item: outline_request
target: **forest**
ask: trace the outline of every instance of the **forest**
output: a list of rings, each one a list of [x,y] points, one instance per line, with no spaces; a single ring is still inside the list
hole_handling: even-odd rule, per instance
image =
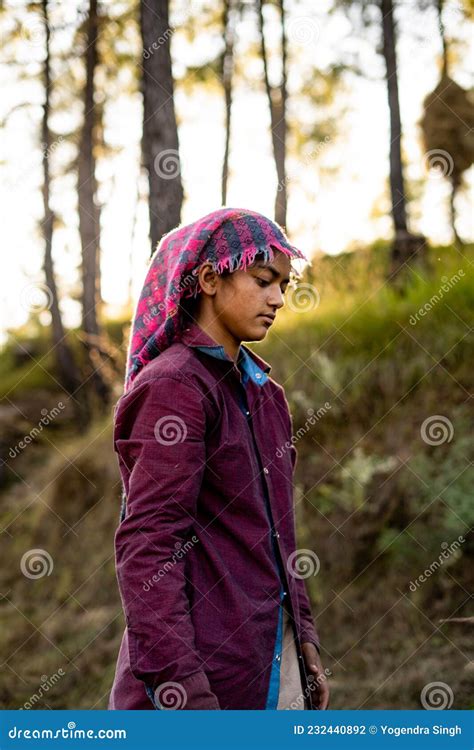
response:
[[[114,534],[119,521],[121,484],[112,438],[114,406],[122,393],[130,324],[151,255],[166,232],[222,206],[246,207],[274,219],[308,258],[266,340],[249,346],[272,364],[272,377],[284,386],[292,412],[297,462],[294,491],[299,547],[317,557],[318,567],[306,579],[336,709],[473,708],[473,391],[474,234],[472,203],[474,176],[473,1],[469,0],[142,0],[6,0],[0,4],[2,100],[1,104],[2,314],[0,329],[0,516],[2,559],[0,574],[0,708],[106,709],[124,624],[114,565]]]

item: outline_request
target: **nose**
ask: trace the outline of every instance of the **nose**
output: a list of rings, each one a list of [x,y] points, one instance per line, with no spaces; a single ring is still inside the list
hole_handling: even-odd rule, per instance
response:
[[[280,309],[284,304],[284,297],[279,285],[275,285],[272,289],[270,286],[270,294],[268,300],[268,304],[272,306],[272,307],[276,309]]]

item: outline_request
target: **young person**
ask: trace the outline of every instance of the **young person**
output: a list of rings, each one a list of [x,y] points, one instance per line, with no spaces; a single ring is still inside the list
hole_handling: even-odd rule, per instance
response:
[[[277,224],[250,210],[223,208],[164,236],[151,261],[132,326],[124,393],[114,410],[114,439],[124,490],[121,519],[115,537],[117,576],[126,622],[109,703],[109,709],[327,709],[329,692],[320,658],[319,637],[313,623],[304,580],[295,570],[296,543],[293,498],[293,473],[297,454],[292,442],[292,421],[284,391],[269,375],[271,366],[241,343],[264,339],[282,305],[292,269],[291,260],[305,256],[290,244]]]

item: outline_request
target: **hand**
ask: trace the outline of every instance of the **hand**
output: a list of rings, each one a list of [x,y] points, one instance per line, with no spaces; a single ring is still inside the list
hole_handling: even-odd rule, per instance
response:
[[[330,694],[328,681],[322,665],[318,651],[314,643],[308,642],[302,643],[302,652],[306,670],[308,674],[313,676],[314,680],[309,680],[311,691],[309,698],[310,705],[313,710],[327,710],[329,703],[329,696]]]

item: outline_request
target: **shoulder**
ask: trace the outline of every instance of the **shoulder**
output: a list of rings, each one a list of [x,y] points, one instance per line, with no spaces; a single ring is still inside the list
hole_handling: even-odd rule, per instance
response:
[[[200,404],[202,409],[212,408],[212,392],[206,378],[206,369],[198,359],[191,348],[176,342],[163,352],[148,363],[138,374],[133,381],[129,390],[120,397],[114,409],[115,413],[122,411],[132,405],[135,410],[143,403],[149,406],[160,405],[175,403],[177,407],[194,404]]]
[[[165,378],[169,378],[176,381],[185,383],[201,373],[203,367],[196,356],[193,349],[179,342],[175,342],[162,353],[150,361],[140,372],[135,379],[134,385],[138,385],[143,382],[150,382],[154,380]]]
[[[267,390],[267,398],[271,399],[273,407],[279,415],[285,425],[287,430],[292,434],[293,422],[290,405],[289,404],[284,387],[269,376],[263,388]]]
[[[267,393],[271,396],[280,407],[284,408],[284,410],[289,411],[289,406],[284,387],[272,378],[269,375],[264,387],[267,389]]]

